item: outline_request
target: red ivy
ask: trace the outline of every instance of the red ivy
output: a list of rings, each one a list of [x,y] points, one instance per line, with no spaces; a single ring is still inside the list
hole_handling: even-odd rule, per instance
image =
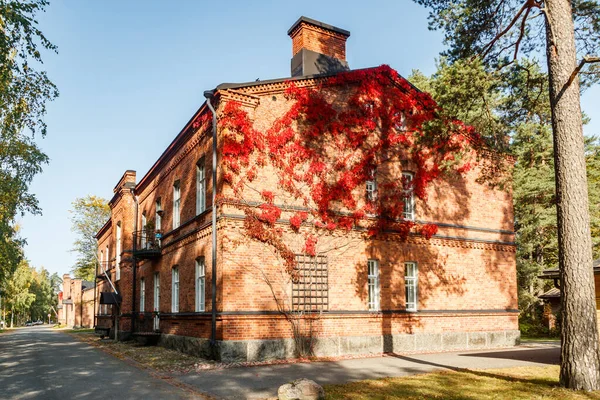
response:
[[[284,96],[291,102],[289,109],[264,131],[257,130],[241,104],[231,101],[225,105],[218,125],[223,133],[223,179],[232,187],[235,199],[243,199],[244,189],[254,181],[260,168],[269,164],[277,180],[277,188],[273,191],[259,191],[264,203],[257,208],[244,206],[247,221],[246,232],[251,238],[273,246],[292,270],[295,262],[291,244],[283,240],[283,230],[274,226],[284,211],[276,204],[306,207],[307,211],[295,212],[289,217],[291,230],[298,234],[303,223],[312,224],[317,230],[332,231],[338,229],[350,230],[357,226],[366,230],[368,236],[375,236],[386,230],[394,230],[403,241],[412,233],[422,234],[427,240],[437,233],[437,225],[418,226],[403,217],[405,198],[411,193],[426,202],[427,187],[447,168],[464,174],[472,165],[459,161],[480,139],[473,129],[456,120],[439,122],[437,106],[430,96],[417,90],[391,68],[385,65],[377,68],[345,72],[324,79],[314,87],[299,87],[296,82],[290,82]],[[413,165],[413,180],[385,178],[385,168],[389,165],[399,165],[403,161]],[[316,255],[317,235],[310,234],[305,237],[303,250],[308,254]],[[368,201],[365,195],[366,182],[373,179],[374,170],[377,178],[377,194]]]

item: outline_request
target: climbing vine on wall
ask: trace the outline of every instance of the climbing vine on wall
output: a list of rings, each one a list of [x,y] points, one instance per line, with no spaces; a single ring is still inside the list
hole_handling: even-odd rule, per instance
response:
[[[290,81],[284,95],[289,102],[288,109],[266,129],[257,129],[247,110],[238,102],[230,101],[225,104],[219,119],[219,128],[223,134],[222,149],[223,180],[231,187],[231,195],[220,199],[224,202],[233,203],[245,213],[245,234],[250,238],[269,245],[281,256],[290,271],[295,267],[295,254],[300,250],[311,255],[317,253],[320,236],[329,232],[357,229],[372,238],[386,231],[395,231],[399,240],[405,240],[411,232],[429,238],[437,233],[437,226],[429,224],[423,225],[405,218],[405,201],[411,193],[423,201],[427,201],[427,187],[445,172],[465,173],[471,166],[471,154],[481,141],[473,129],[456,120],[441,120],[435,103],[428,94],[418,91],[387,65],[376,68],[346,72],[318,80],[316,85],[305,86],[302,81]],[[265,188],[260,171],[276,178],[276,186]],[[301,238],[302,250],[283,237],[292,234]],[[367,182],[372,182],[373,193],[366,193]],[[402,175],[403,170],[412,172],[411,178]],[[258,201],[248,202],[253,197]]]

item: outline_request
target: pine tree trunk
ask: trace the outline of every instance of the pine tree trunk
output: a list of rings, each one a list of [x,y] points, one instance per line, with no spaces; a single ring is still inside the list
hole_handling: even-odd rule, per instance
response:
[[[564,88],[577,63],[571,4],[569,0],[546,0],[547,18],[547,55],[550,84],[550,100],[552,111],[557,202],[559,261],[561,284],[562,327],[560,384],[565,387],[580,390],[600,390],[600,357],[596,316],[594,282],[592,263],[592,252],[584,144],[580,103],[579,80],[575,80],[568,88]]]

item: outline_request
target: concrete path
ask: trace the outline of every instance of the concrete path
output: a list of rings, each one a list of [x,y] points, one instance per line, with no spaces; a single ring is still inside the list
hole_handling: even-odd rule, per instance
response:
[[[275,398],[278,386],[299,378],[309,378],[320,384],[334,384],[360,380],[403,376],[439,370],[450,370],[459,368],[484,369],[503,368],[521,366],[545,366],[559,363],[560,349],[558,342],[548,342],[546,343],[532,343],[509,349],[459,352],[403,356],[393,356],[347,360],[333,362],[289,364],[206,371],[189,374],[176,378],[181,381],[198,388],[198,390],[218,398],[231,399],[252,399]]]
[[[0,333],[0,399],[12,400],[29,399],[59,400],[82,399],[100,399],[104,400],[115,399],[189,399],[195,397],[188,392],[148,373],[125,363],[86,344],[75,340],[67,334],[41,326],[38,326]]]

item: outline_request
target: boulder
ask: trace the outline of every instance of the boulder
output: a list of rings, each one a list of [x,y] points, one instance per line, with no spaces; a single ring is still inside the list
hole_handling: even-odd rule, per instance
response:
[[[281,386],[278,390],[278,400],[321,400],[325,398],[325,392],[323,388],[314,381],[302,378]]]

